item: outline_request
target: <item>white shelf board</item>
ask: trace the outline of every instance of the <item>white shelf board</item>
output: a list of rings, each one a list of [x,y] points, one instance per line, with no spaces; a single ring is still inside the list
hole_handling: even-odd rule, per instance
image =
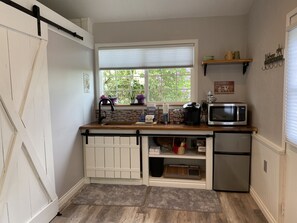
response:
[[[206,189],[206,181],[205,177],[200,180],[184,179],[171,178],[157,177],[149,177],[149,185],[152,186],[159,186],[170,187],[187,188]]]
[[[172,152],[162,152],[159,154],[149,154],[149,157],[160,158],[167,158],[184,159],[190,159],[205,160],[206,158],[206,154],[202,155],[192,151],[188,151],[184,154],[179,155]]]

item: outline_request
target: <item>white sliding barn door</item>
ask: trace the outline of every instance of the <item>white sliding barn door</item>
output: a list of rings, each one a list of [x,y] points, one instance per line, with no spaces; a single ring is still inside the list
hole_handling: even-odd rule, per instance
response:
[[[51,133],[47,67],[47,26],[42,23],[42,28],[43,36],[39,37],[36,35],[37,31],[37,24],[35,19],[16,10],[0,2],[0,174],[0,222],[3,223],[9,222],[14,223],[31,222],[49,222],[56,214],[58,210],[58,202],[54,184],[54,177],[52,143]]]
[[[88,136],[88,144],[84,144],[85,158],[85,176],[88,177],[100,178],[133,179],[140,179],[140,145],[137,145],[136,136],[127,137],[123,136]]]

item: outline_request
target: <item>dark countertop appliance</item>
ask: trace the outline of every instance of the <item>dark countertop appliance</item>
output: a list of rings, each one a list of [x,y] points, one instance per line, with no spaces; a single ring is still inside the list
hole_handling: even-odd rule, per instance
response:
[[[188,103],[183,105],[184,113],[184,123],[187,125],[200,125],[200,120],[201,106],[195,102],[190,102]]]

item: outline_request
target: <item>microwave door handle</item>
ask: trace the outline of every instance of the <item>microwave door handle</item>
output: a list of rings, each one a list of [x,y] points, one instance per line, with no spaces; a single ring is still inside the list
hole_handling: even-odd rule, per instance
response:
[[[238,106],[236,106],[237,114],[237,120],[235,121],[239,121],[239,119],[240,111],[238,110],[240,110]]]

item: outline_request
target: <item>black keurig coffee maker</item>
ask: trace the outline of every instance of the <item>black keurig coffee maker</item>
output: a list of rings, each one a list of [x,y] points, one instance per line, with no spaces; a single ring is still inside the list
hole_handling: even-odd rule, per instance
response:
[[[200,125],[200,117],[201,109],[200,104],[198,104],[195,102],[191,102],[183,105],[184,113],[184,123],[187,125]]]

